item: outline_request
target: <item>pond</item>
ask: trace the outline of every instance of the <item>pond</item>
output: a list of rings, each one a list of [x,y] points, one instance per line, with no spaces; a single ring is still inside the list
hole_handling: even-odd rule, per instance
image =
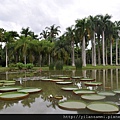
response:
[[[59,102],[63,102],[67,100],[72,101],[76,101],[81,100],[88,104],[89,103],[96,101],[94,100],[87,100],[82,98],[81,95],[75,94],[73,91],[75,90],[64,90],[64,88],[70,87],[76,87],[79,89],[86,89],[93,90],[101,92],[102,91],[108,91],[110,92],[116,89],[120,89],[120,69],[103,69],[105,70],[99,69],[101,70],[87,70],[77,71],[75,70],[71,71],[67,70],[63,71],[52,71],[32,72],[26,72],[12,73],[8,72],[4,73],[0,73],[0,80],[15,80],[15,84],[16,86],[29,87],[34,87],[43,89],[39,92],[32,94],[25,98],[20,100],[12,100],[8,101],[4,100],[0,100],[0,114],[97,114],[100,112],[92,110],[91,110],[87,108],[83,109],[79,109],[73,110],[61,108],[58,104]],[[120,105],[120,94],[118,93],[117,93],[113,96],[106,96],[104,100],[99,100],[97,101],[113,103],[119,107]],[[103,84],[101,85],[97,86],[89,86],[85,85],[83,81],[80,80],[81,77],[86,78],[90,78],[95,79],[95,82],[99,82]],[[57,82],[54,80],[63,80],[67,83],[67,82],[71,84],[61,84],[63,83],[61,82]],[[62,99],[57,99],[53,97],[56,96],[62,96]],[[118,112],[114,114],[120,114],[119,110]],[[62,76],[61,78],[59,77]]]

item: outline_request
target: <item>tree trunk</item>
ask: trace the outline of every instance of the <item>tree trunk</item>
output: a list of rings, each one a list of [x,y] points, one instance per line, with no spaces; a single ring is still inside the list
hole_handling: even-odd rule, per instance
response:
[[[75,62],[74,49],[74,41],[71,42],[72,52],[71,56],[72,54],[72,66],[75,66]]]
[[[110,42],[110,65],[112,65],[112,39]]]
[[[8,58],[7,47],[7,43],[6,45],[6,67],[8,67]]]
[[[49,52],[49,64],[48,62],[49,66],[51,62],[50,60],[51,56]]]
[[[100,55],[101,57],[100,52],[101,54],[100,49],[100,36],[98,36],[98,65],[101,65],[101,58]]]
[[[85,44],[85,36],[83,36],[82,47],[82,66],[84,66],[85,68],[86,64],[86,57]]]
[[[93,45],[93,66],[96,66],[96,51],[95,38],[95,32],[94,32]]]
[[[116,41],[116,65],[118,65],[118,38]]]
[[[108,65],[108,61],[107,56],[108,58],[107,53],[107,41],[106,39],[105,49],[106,47],[105,51],[106,55],[105,53],[106,59],[106,65]]]
[[[93,52],[94,54],[93,49],[94,51],[93,46],[94,46],[93,43],[93,39],[91,39],[92,51],[92,67],[94,64],[94,55]]]
[[[26,66],[26,55],[24,55],[24,63]]]
[[[103,61],[103,66],[105,66],[105,51],[104,38],[104,30],[102,33],[102,49]]]

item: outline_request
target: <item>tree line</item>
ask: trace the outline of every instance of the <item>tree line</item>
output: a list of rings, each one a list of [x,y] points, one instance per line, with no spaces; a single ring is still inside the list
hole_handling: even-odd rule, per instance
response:
[[[104,66],[109,64],[111,65],[116,64],[117,66],[119,61],[120,63],[120,21],[116,21],[112,22],[111,20],[112,16],[107,14],[103,15],[99,15],[93,16],[89,15],[89,16],[82,19],[79,19],[75,20],[75,24],[70,26],[71,27],[67,27],[65,32],[60,36],[59,37],[60,30],[60,26],[57,26],[54,24],[49,27],[45,27],[45,29],[40,32],[40,37],[32,31],[31,31],[29,27],[25,28],[22,28],[20,34],[17,33],[17,31],[7,31],[3,29],[5,28],[0,28],[0,43],[1,41],[0,50],[0,65],[8,67],[11,64],[15,64],[19,62],[26,64],[28,63],[32,63],[36,66],[48,66],[53,63],[55,63],[59,60],[63,62],[65,66],[66,65],[70,65],[75,66],[75,60],[79,58],[81,59],[82,65],[82,66],[86,66],[86,64],[92,64],[92,66],[101,65],[101,64]],[[89,50],[88,47],[90,41],[91,43],[91,47]],[[2,47],[2,42],[4,42],[6,47]]]

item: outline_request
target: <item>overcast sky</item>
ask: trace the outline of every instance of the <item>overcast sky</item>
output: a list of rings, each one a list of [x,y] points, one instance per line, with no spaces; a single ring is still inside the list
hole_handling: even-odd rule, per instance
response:
[[[120,0],[0,0],[0,28],[3,28],[8,31],[13,30],[13,31],[17,31],[18,33],[21,31],[22,27],[25,28],[30,27],[30,31],[31,30],[37,34],[38,34],[47,27],[48,27],[54,24],[61,27],[60,30],[63,32],[60,34],[64,33],[65,29],[70,26],[75,24],[75,20],[84,18],[85,17],[89,17],[87,16],[92,15],[94,16],[98,14],[100,14],[105,15],[106,13],[110,15],[112,15],[112,21],[119,20],[120,20]]]

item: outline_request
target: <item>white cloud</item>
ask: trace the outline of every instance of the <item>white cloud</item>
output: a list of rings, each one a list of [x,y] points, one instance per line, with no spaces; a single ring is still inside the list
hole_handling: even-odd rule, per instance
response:
[[[24,28],[27,27],[28,27],[37,34],[39,34],[47,25],[48,27],[54,24],[61,27],[62,32],[69,26],[75,24],[75,20],[79,18],[80,19],[86,17],[87,17],[90,15],[104,14],[108,13],[108,14],[113,16],[112,19],[113,20],[120,20],[120,1],[118,0],[99,0],[101,1],[95,0],[33,0],[0,0],[0,28],[3,28],[7,30],[14,30],[20,32],[23,26]]]

